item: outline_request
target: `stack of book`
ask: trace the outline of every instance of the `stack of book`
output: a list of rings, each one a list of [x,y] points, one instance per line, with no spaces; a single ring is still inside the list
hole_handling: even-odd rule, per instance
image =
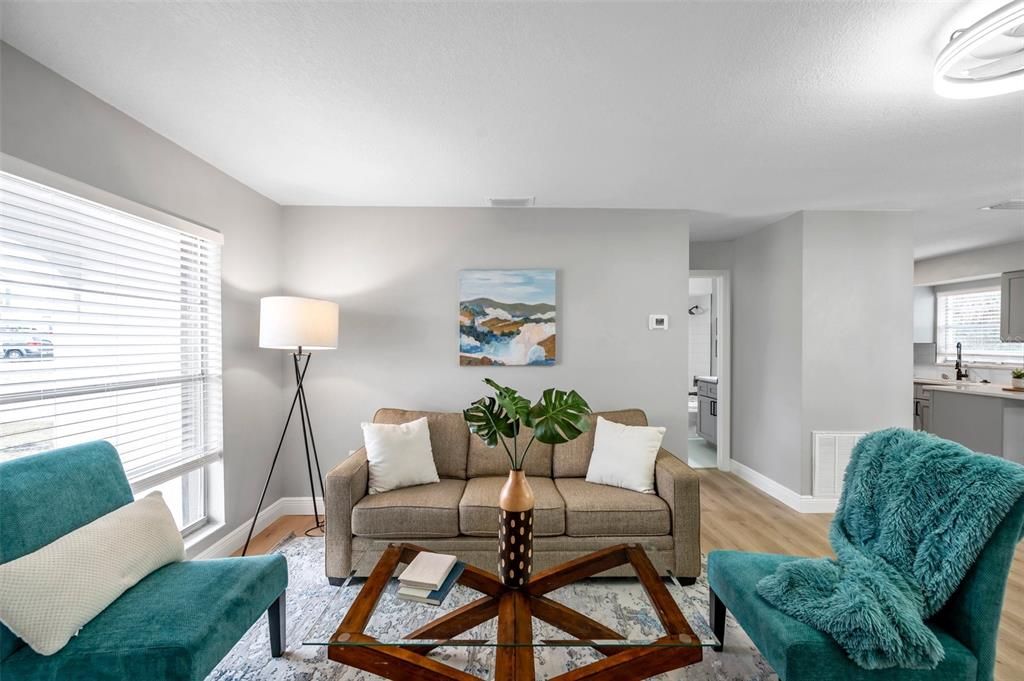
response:
[[[397,592],[397,598],[433,605],[441,604],[465,568],[465,563],[457,560],[456,556],[426,552],[420,552],[399,576],[400,587]]]

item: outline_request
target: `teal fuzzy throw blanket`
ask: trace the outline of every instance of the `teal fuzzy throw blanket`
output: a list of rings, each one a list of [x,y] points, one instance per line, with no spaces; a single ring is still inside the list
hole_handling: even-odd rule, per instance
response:
[[[771,605],[799,620],[832,636],[856,664],[869,670],[895,667],[932,669],[942,660],[945,651],[924,622],[937,613],[957,588],[996,527],[1024,491],[1024,466],[993,456],[976,454],[958,444],[927,434],[898,428],[868,434],[856,445],[845,475],[843,491],[830,531],[830,542],[838,559],[811,559],[790,561],[759,582],[758,591]]]

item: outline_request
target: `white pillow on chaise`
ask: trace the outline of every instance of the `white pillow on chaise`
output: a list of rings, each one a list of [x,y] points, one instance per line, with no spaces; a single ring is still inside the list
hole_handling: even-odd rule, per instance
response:
[[[422,418],[403,424],[392,424],[362,423],[362,427],[368,464],[368,492],[373,494],[410,486],[440,482],[434,461],[430,441],[427,417]]]
[[[610,421],[598,416],[595,430],[594,445],[586,477],[587,482],[619,487],[649,494],[655,494],[655,460],[660,448],[663,437],[666,431],[665,427],[629,426]]]
[[[159,492],[153,492],[144,498],[121,507],[61,537],[35,551],[0,566],[0,621],[40,655],[51,655],[61,650],[78,631],[135,584],[164,565],[186,559],[183,541],[172,515]]]

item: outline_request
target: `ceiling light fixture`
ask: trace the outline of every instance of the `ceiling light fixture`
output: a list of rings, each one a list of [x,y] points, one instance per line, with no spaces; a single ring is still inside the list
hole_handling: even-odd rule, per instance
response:
[[[986,16],[968,28],[955,31],[936,59],[933,82],[935,91],[942,96],[959,99],[978,98],[1010,93],[1024,90],[1024,0],[1016,0]]]
[[[1024,199],[1012,199],[984,207],[980,210],[1024,210]]]
[[[535,197],[512,198],[493,198],[489,199],[491,207],[500,207],[504,208],[517,207],[531,207],[535,205]]]

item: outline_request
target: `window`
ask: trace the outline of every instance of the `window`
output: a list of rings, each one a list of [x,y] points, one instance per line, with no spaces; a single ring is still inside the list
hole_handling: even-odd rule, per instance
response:
[[[161,489],[183,532],[202,524],[206,517],[205,466],[222,452],[220,242],[216,233],[197,227],[190,233],[5,173],[0,173],[0,456],[6,459],[92,440],[107,440],[117,448],[135,494]]]
[[[964,361],[992,363],[1020,362],[1022,349],[1020,343],[1004,343],[1000,341],[1000,288],[998,284],[978,288],[944,291],[938,291],[936,295],[936,337],[938,362],[953,362],[956,358],[956,343],[961,342]]]

